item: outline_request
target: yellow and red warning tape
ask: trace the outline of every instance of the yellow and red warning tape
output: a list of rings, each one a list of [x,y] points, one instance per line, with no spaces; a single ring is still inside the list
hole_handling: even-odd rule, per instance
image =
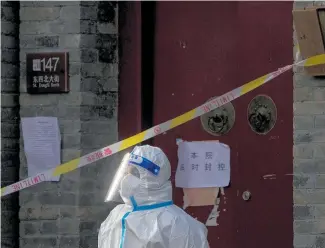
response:
[[[34,176],[25,179],[5,187],[1,189],[1,197],[49,180],[51,177],[65,174],[76,169],[90,164],[101,159],[108,157],[123,150],[147,140],[198,117],[219,107],[257,88],[296,66],[303,66],[307,67],[321,64],[325,64],[325,54],[321,54],[296,63],[278,69],[278,70],[265,75],[247,83],[218,97],[211,100],[198,107],[183,114],[177,117],[155,126],[147,130],[128,138],[93,152],[60,165],[55,168],[47,170]]]

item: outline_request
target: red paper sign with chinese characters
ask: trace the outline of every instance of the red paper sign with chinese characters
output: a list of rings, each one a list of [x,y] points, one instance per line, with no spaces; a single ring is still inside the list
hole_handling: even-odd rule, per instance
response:
[[[68,71],[68,52],[55,52],[53,53],[31,53],[26,55],[27,62],[26,63],[27,68],[26,72],[27,86],[27,92],[31,94],[54,93],[64,93],[69,92]]]

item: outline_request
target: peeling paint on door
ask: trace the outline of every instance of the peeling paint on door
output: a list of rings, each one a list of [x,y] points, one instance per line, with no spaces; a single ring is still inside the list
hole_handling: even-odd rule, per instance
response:
[[[219,205],[221,200],[221,196],[225,197],[223,196],[225,195],[224,191],[224,188],[218,188],[217,198],[216,199],[215,204],[206,222],[206,226],[218,226],[218,222],[217,221],[220,214],[219,207]],[[226,210],[227,209],[223,209],[224,213]]]

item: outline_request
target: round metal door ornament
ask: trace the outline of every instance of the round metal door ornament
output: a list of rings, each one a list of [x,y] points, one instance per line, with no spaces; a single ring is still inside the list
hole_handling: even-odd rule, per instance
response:
[[[263,95],[258,95],[252,99],[248,107],[247,113],[248,117],[248,121],[251,128],[255,133],[263,135],[267,134],[275,125],[277,118],[277,110],[276,106],[274,102],[269,96]]]
[[[201,123],[204,130],[210,134],[216,136],[224,135],[224,134],[228,133],[233,126],[235,122],[235,109],[232,103],[230,102],[220,107],[201,116]],[[212,98],[207,101],[214,99]]]

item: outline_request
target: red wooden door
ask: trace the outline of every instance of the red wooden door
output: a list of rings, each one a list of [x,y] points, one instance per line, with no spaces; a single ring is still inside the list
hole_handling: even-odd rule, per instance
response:
[[[217,96],[282,66],[292,62],[292,3],[212,2],[158,2],[156,8],[154,79],[154,124],[159,124],[195,107],[212,97]],[[225,197],[221,198],[220,213],[217,227],[209,227],[209,241],[212,248],[233,248],[238,247],[257,248],[292,247],[293,234],[292,227],[292,175],[292,152],[292,73],[286,73],[269,84],[238,99],[233,102],[236,112],[236,123],[228,134],[217,138],[231,147],[231,186],[225,189]],[[250,129],[247,119],[247,106],[256,94],[268,94],[276,104],[278,116],[275,127],[266,135],[258,135]],[[177,162],[177,154],[176,137],[191,141],[217,139],[203,130],[199,118],[155,138],[154,143],[166,152],[172,163],[174,179]],[[204,223],[213,207],[191,207],[186,211]],[[178,206],[183,206],[183,191],[175,187],[174,200]],[[244,201],[241,194],[248,189],[252,195],[251,201]],[[276,179],[269,179],[268,174],[275,174]]]

